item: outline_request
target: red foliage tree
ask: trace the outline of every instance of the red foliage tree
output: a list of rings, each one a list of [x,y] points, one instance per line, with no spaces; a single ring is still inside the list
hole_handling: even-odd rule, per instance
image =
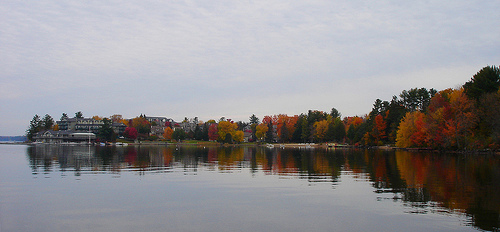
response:
[[[214,141],[218,139],[219,135],[218,136],[218,131],[217,124],[212,124],[209,126],[208,133],[209,139],[210,141]]]
[[[138,134],[138,132],[136,128],[132,127],[127,127],[124,132],[124,136],[129,139],[135,140],[137,138]]]
[[[373,127],[372,134],[375,139],[375,144],[378,144],[382,142],[382,140],[386,139],[387,137],[386,131],[387,125],[387,124],[384,119],[384,117],[380,114],[378,114],[375,118],[375,123]]]

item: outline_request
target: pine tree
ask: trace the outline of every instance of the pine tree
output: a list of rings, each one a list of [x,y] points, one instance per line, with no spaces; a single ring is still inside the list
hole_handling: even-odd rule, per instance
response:
[[[30,124],[29,129],[25,132],[27,132],[27,137],[28,141],[33,141],[33,137],[36,133],[41,131],[42,127],[42,122],[40,118],[36,113],[33,118],[30,122]]]

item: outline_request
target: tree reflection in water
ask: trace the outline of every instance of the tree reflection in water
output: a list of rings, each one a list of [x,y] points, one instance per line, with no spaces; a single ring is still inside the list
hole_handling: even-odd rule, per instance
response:
[[[386,200],[400,202],[406,207],[408,213],[427,214],[425,213],[465,214],[470,217],[469,225],[485,230],[494,231],[500,228],[500,157],[493,155],[468,155],[425,153],[398,151],[344,149],[286,149],[238,146],[234,147],[168,146],[89,147],[85,146],[44,146],[28,146],[29,161],[33,175],[54,172],[72,172],[76,175],[107,173],[136,172],[142,175],[153,173],[183,172],[188,175],[195,175],[201,171],[228,173],[247,170],[253,175],[261,172],[267,175],[277,175],[285,179],[292,178],[303,179],[311,183],[318,182],[331,183],[333,188],[342,182],[342,175],[349,175],[359,180],[370,182],[378,195],[377,200],[382,201]]]

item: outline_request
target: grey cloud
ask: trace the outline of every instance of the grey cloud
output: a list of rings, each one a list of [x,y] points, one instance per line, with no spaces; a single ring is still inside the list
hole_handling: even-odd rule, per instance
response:
[[[82,1],[58,1],[43,0],[32,2],[4,1],[0,10],[0,70],[1,90],[0,103],[19,105],[19,109],[1,112],[0,117],[9,120],[22,114],[27,124],[33,115],[47,108],[46,112],[64,112],[76,109],[105,116],[115,113],[132,116],[143,113],[176,117],[217,115],[221,116],[282,113],[293,114],[307,111],[308,107],[325,110],[337,107],[345,116],[369,112],[374,99],[398,94],[401,90],[414,87],[445,88],[461,84],[482,67],[498,61],[500,30],[495,30],[500,17],[497,11],[500,4],[494,1],[266,1]],[[1,125],[1,133],[18,134],[23,132],[25,125]],[[27,99],[54,103],[36,105]]]

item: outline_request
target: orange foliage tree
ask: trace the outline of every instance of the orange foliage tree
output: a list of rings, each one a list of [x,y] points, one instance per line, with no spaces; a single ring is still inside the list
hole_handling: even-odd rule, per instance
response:
[[[446,125],[446,121],[451,118],[451,110],[449,102],[449,95],[452,91],[452,89],[447,89],[437,93],[431,100],[427,112],[427,117],[425,118],[426,130],[427,133],[426,140],[427,145],[434,148],[442,147],[445,145],[446,139],[447,134],[445,133]]]
[[[267,125],[270,123],[275,126],[276,126],[276,130],[278,137],[280,141],[289,141],[291,138],[296,129],[296,125],[299,117],[298,115],[290,116],[286,114],[277,114],[279,115],[274,115],[270,116],[268,115],[263,117],[262,123]],[[281,135],[283,131],[287,132],[285,136]],[[285,124],[286,130],[282,129]]]
[[[137,129],[138,133],[143,134],[147,134],[150,132],[151,128],[151,126],[148,120],[147,120],[143,117],[137,117],[132,119],[132,125],[128,125]]]
[[[372,135],[374,138],[374,143],[378,145],[380,145],[384,139],[385,140],[387,137],[386,130],[387,126],[386,122],[384,118],[381,114],[378,114],[375,118],[374,127],[373,125],[372,131]]]
[[[468,146],[470,137],[473,135],[473,129],[477,125],[478,118],[476,114],[477,110],[473,100],[466,97],[463,87],[460,89],[454,90],[449,94],[450,108],[450,118],[446,122],[445,134],[447,135],[449,145],[458,149],[464,148]]]
[[[396,146],[405,148],[412,147],[417,147],[424,146],[426,136],[425,131],[424,120],[425,114],[419,111],[412,111],[414,112],[409,112],[405,115],[400,124],[397,133],[396,142]]]
[[[169,127],[168,127],[166,128],[165,129],[163,135],[164,138],[168,140],[171,140],[172,139],[173,129]]]

